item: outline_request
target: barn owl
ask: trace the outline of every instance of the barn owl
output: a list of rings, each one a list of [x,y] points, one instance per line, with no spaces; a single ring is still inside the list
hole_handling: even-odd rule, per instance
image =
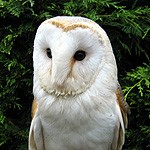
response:
[[[117,70],[116,63],[108,36],[102,28],[95,22],[89,19],[81,17],[76,17],[62,16],[52,18],[45,21],[40,25],[37,31],[34,42],[33,63],[34,61],[34,79],[33,90],[34,98],[32,114],[33,118],[31,123],[29,137],[29,150],[121,150],[124,143],[125,128],[127,123],[127,116],[128,106],[123,99],[117,77]]]

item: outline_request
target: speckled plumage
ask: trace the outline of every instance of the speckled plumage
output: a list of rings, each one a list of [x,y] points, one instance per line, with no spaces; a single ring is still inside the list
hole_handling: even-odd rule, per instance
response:
[[[125,103],[122,99],[120,88],[118,88],[117,69],[115,60],[110,42],[104,30],[96,23],[88,19],[81,17],[57,17],[44,21],[40,26],[37,31],[34,43],[34,51],[33,55],[34,67],[34,82],[33,91],[35,99],[33,105],[33,118],[30,129],[29,140],[29,150],[120,150],[124,142],[124,137],[125,131],[124,127],[127,121],[126,117],[127,109],[124,109]],[[82,50],[86,52],[86,57],[81,61],[75,60],[73,56],[77,50]],[[47,57],[46,52],[47,47],[51,49],[52,57],[51,59]]]

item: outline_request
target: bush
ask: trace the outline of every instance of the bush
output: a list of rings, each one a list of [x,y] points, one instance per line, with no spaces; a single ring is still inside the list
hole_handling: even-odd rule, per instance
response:
[[[124,89],[125,97],[124,95],[125,100],[128,99],[132,111],[132,115],[130,116],[129,123],[129,128],[126,135],[127,136],[126,141],[126,145],[127,149],[128,147],[133,150],[140,150],[144,149],[145,150],[150,148],[150,142],[149,144],[150,138],[150,129],[149,125],[150,113],[150,89],[150,66],[145,64],[142,66],[138,67],[130,72],[128,72],[126,76],[122,78],[124,85]]]
[[[99,23],[105,30],[110,38],[117,61],[119,73],[119,79],[123,88],[125,98],[131,106],[131,114],[127,134],[125,149],[133,150],[136,149],[149,149],[150,134],[149,123],[150,116],[149,109],[150,102],[149,101],[150,96],[149,87],[149,75],[150,69],[149,65],[150,61],[148,52],[150,39],[149,32],[150,28],[149,26],[150,22],[149,18],[150,14],[150,8],[148,7],[149,1],[147,0],[124,0],[120,1],[110,0],[67,0],[58,1],[52,0],[39,1],[29,0],[0,0],[0,15],[1,19],[0,30],[0,37],[1,41],[0,48],[0,96],[0,149],[13,149],[23,150],[27,149],[28,134],[31,120],[30,115],[31,104],[33,99],[32,90],[32,74],[33,70],[32,63],[32,55],[33,43],[36,30],[42,21],[51,17],[59,15],[74,15],[87,17]]]

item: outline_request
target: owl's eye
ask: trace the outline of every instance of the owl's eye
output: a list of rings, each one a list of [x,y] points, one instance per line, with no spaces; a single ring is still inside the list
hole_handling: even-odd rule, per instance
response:
[[[47,56],[50,58],[52,58],[51,49],[49,48],[45,49],[47,50]]]
[[[74,55],[74,59],[80,61],[82,61],[86,56],[86,55],[85,51],[81,50],[77,51]]]

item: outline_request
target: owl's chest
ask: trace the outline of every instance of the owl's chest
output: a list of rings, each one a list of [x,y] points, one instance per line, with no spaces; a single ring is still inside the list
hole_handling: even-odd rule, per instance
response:
[[[77,103],[75,102],[66,102],[64,103],[62,102],[55,104],[52,105],[47,112],[43,112],[40,116],[43,131],[45,146],[47,149],[62,150],[85,150],[92,149],[96,150],[96,149],[100,150],[101,149],[106,150],[104,149],[109,149],[111,143],[113,139],[114,130],[116,122],[116,118],[115,113],[112,108],[108,105],[104,104],[96,104],[91,102],[91,103],[84,105],[85,104],[78,101]]]

